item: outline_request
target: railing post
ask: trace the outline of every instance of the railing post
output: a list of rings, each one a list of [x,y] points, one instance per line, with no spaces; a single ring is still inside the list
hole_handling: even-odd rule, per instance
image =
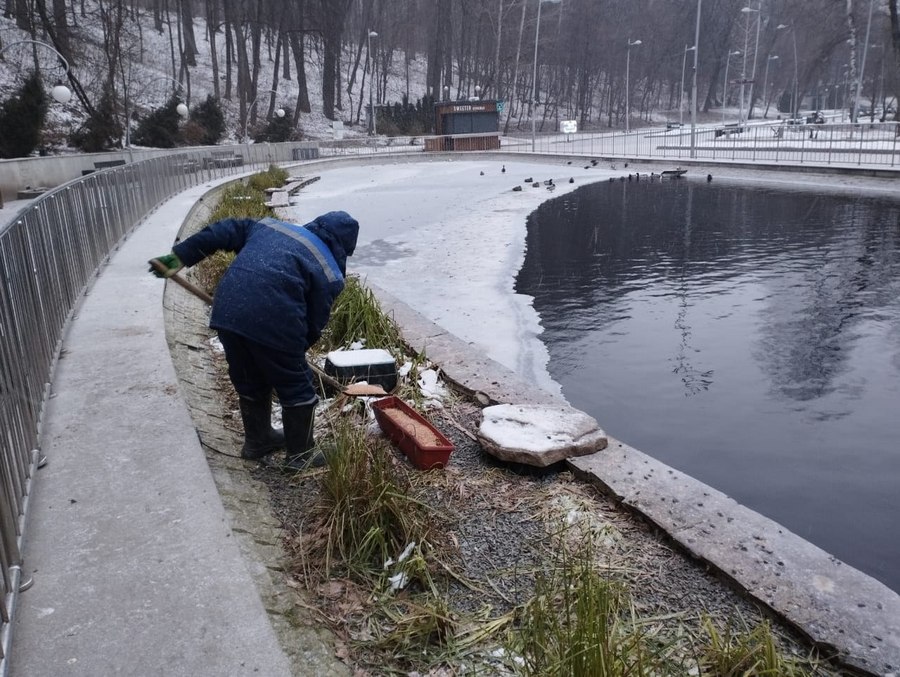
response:
[[[897,134],[900,129],[900,123],[894,122],[892,124],[892,131],[893,137],[891,157],[891,166],[893,167],[895,164],[896,154],[897,138]]]
[[[832,160],[832,154],[834,142],[834,126],[829,124],[829,146],[827,156],[826,164],[830,165]]]
[[[859,125],[859,141],[858,162],[858,166],[860,166],[862,162],[863,146],[864,128],[860,122]]]

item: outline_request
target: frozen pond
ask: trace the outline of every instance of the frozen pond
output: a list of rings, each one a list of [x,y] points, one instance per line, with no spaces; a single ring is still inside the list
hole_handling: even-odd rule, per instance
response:
[[[534,297],[550,355],[550,372],[572,404],[601,420],[610,434],[720,490],[900,591],[900,490],[900,204],[894,201],[691,180],[649,181],[596,184],[542,205],[529,220],[526,257],[515,290]]]

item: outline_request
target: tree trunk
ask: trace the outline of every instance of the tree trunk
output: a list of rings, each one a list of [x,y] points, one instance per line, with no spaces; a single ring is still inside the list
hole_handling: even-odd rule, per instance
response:
[[[60,47],[60,52],[69,60],[71,60],[70,38],[68,25],[66,19],[66,7],[65,0],[53,0],[53,8],[54,24],[56,29]]]
[[[513,77],[512,80],[512,87],[509,93],[509,102],[504,129],[504,134],[508,133],[510,121],[514,104],[517,100],[516,89],[518,86],[518,75],[525,20],[527,2],[523,2],[518,35]]]
[[[850,81],[854,84],[857,80],[857,42],[855,17],[853,15],[853,0],[846,0],[846,18],[849,36],[847,40],[850,52],[848,61],[850,72]],[[856,98],[856,92],[854,87],[851,94],[850,113],[850,119],[856,121],[856,112],[858,105]]]
[[[216,34],[218,26],[218,4],[213,0],[206,0],[206,23],[211,62],[212,76],[214,96],[217,100],[221,98],[219,83],[219,70],[217,49]]]
[[[323,113],[327,119],[335,120],[335,99],[339,68],[341,40],[344,24],[351,0],[319,0],[320,8],[320,18],[323,28],[323,46],[324,52],[322,78]]]
[[[895,68],[896,72],[900,72],[900,14],[898,10],[897,0],[889,0],[890,19],[891,29],[891,39],[893,50]],[[896,105],[897,109],[894,116],[894,121],[900,121],[900,105]],[[897,103],[900,103],[900,91],[896,91],[895,95]],[[900,126],[898,126],[898,135],[900,135]]]
[[[181,5],[180,9],[183,40],[182,55],[182,60],[187,66],[196,67],[197,63],[195,58],[198,51],[196,45],[196,40],[193,28],[193,18],[194,14],[192,0],[181,0]]]
[[[310,113],[311,109],[305,72],[304,47],[303,34],[298,32],[290,32],[289,39],[297,73],[298,93],[297,108],[298,112]]]

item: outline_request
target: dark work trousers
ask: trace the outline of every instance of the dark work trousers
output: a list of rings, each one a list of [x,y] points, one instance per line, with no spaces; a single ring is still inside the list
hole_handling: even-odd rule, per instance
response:
[[[289,407],[313,404],[318,400],[313,383],[312,373],[306,361],[305,352],[288,352],[272,349],[235,333],[224,330],[218,330],[218,335],[224,349],[229,369],[229,376],[239,396],[254,400],[269,396],[274,388],[283,407]]]

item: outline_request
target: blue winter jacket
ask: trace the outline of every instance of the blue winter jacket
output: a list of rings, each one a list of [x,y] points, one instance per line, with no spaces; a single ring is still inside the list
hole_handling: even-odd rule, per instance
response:
[[[228,330],[274,349],[302,353],[318,340],[329,318],[332,304],[344,286],[346,259],[356,247],[359,223],[344,211],[328,212],[303,226],[267,217],[260,219],[226,219],[213,223],[173,247],[173,251],[186,266],[191,266],[218,250],[235,251],[237,255],[220,282],[215,293],[210,323],[211,328]]]

